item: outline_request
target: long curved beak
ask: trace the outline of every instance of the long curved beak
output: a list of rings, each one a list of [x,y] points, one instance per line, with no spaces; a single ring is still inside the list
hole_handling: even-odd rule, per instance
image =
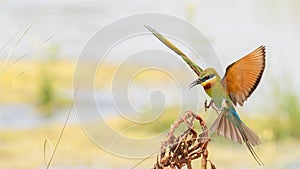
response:
[[[204,81],[200,79],[198,79],[196,80],[189,85],[189,89],[190,89],[195,86],[202,83]]]

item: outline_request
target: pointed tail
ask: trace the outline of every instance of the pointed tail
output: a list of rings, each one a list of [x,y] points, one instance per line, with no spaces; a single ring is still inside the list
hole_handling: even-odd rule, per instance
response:
[[[228,139],[239,143],[242,144],[244,141],[246,145],[252,155],[257,162],[260,166],[263,166],[263,163],[255,152],[252,146],[254,146],[260,144],[259,137],[249,128],[238,118],[234,116],[235,115],[227,111],[223,111],[218,117],[213,124],[210,130],[212,132],[216,131],[218,135],[224,136],[224,137]]]

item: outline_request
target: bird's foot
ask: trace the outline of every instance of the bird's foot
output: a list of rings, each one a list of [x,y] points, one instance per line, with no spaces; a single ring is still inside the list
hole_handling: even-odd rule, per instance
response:
[[[205,100],[204,105],[205,113],[211,106],[219,115],[219,112],[222,112],[222,108],[218,108],[215,104],[213,100],[210,100],[209,104],[208,102],[207,104],[207,100]]]
[[[207,100],[205,100],[204,105],[205,112],[212,106],[213,102],[213,100],[210,100],[209,104],[207,104]]]

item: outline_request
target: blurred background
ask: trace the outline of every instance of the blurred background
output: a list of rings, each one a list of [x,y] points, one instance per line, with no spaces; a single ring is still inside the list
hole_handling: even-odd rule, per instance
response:
[[[135,0],[128,2],[112,0],[89,1],[71,0],[43,1],[28,0],[24,1],[0,0],[0,18],[1,22],[0,33],[0,72],[0,168],[45,168],[44,156],[48,160],[59,135],[73,100],[73,75],[78,57],[86,42],[100,29],[116,20],[130,15],[149,12],[168,14],[185,20],[191,23],[205,35],[218,53],[219,59],[224,70],[230,64],[262,44],[266,46],[267,58],[267,63],[264,75],[258,87],[245,104],[243,108],[238,107],[240,114],[248,126],[260,136],[262,144],[254,148],[266,165],[262,168],[287,169],[294,169],[300,167],[300,108],[299,91],[300,79],[299,73],[300,33],[300,2],[296,0],[269,0],[263,1],[259,0],[239,1],[231,0],[222,2],[213,0],[207,1],[200,0],[164,1],[139,1]],[[159,124],[147,123],[147,125],[139,125],[121,116],[108,113],[115,106],[109,103],[109,82],[115,73],[119,62],[125,57],[119,52],[117,57],[101,67],[101,72],[95,81],[97,88],[97,97],[105,106],[105,119],[110,127],[129,137],[138,138],[150,137],[167,131],[172,123],[180,116],[177,112],[180,106],[180,96],[174,95],[177,86],[170,77],[158,71],[147,72],[134,79],[134,84],[131,89],[133,104],[137,104],[138,108],[146,110],[150,104],[155,107],[149,99],[144,99],[155,86],[165,87],[166,108],[163,114],[158,118]],[[69,122],[52,164],[52,168],[130,168],[142,160],[119,157],[103,150],[91,141],[81,128],[74,110],[72,110]],[[213,141],[209,148],[210,156],[218,168],[259,168],[247,151],[245,146],[241,146],[223,139],[217,136],[213,136]],[[174,69],[179,76],[184,77],[188,69],[183,63]],[[151,168],[156,159],[150,158],[136,168]],[[202,90],[198,88],[201,104],[207,98]],[[83,106],[81,110],[86,110],[87,119],[94,119],[88,115],[92,110],[87,106]],[[199,110],[201,116],[208,118],[208,114],[203,112],[201,105]],[[191,82],[181,78],[177,80],[187,85]],[[45,152],[43,146],[45,139],[49,140]],[[160,141],[152,149],[159,151]],[[128,71],[139,64],[128,65]],[[188,100],[185,110],[192,104]],[[164,46],[157,41],[152,41],[159,46]],[[146,114],[142,119],[148,119]],[[86,101],[83,97],[82,102]]]

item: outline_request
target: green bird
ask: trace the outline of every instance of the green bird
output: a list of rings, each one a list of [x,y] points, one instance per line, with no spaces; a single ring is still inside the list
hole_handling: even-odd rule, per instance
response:
[[[212,105],[220,112],[219,115],[210,128],[210,132],[215,132],[219,135],[223,136],[226,138],[241,144],[244,142],[254,158],[259,165],[263,165],[263,163],[255,152],[252,146],[260,144],[259,137],[249,128],[246,125],[241,119],[235,109],[236,104],[243,106],[243,104],[256,88],[261,79],[265,66],[265,46],[261,46],[237,61],[231,64],[226,69],[226,73],[222,79],[214,68],[203,69],[193,62],[179,49],[165,37],[149,26],[144,26],[163,43],[181,57],[192,69],[196,73],[198,77],[190,86],[191,87],[201,84],[207,94],[211,99],[210,105],[205,105],[205,109]]]

